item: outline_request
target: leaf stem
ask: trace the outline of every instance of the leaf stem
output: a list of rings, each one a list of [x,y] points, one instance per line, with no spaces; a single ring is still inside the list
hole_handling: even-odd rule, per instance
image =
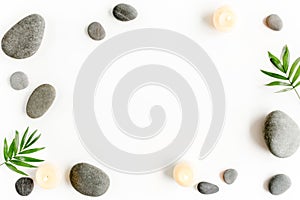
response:
[[[0,166],[4,165],[6,162],[4,162],[0,164]]]
[[[300,100],[300,96],[297,90],[291,81],[288,79],[288,80],[296,94],[299,100]]]

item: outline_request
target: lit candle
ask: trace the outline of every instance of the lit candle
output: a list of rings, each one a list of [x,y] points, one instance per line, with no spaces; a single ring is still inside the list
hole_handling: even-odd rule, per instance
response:
[[[186,163],[180,163],[176,165],[173,170],[173,177],[176,182],[180,185],[186,187],[191,186],[193,184],[194,180],[194,172],[193,168],[190,164]]]
[[[236,17],[235,13],[231,10],[231,8],[227,6],[224,6],[219,8],[214,12],[213,19],[213,23],[215,28],[220,31],[229,31],[235,26],[236,22]]]
[[[39,166],[36,172],[36,181],[39,186],[45,189],[51,189],[57,186],[59,182],[59,176],[56,167],[50,164],[44,164],[40,166]]]

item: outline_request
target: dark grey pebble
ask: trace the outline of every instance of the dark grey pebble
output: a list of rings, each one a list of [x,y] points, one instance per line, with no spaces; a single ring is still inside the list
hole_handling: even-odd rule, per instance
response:
[[[15,182],[15,187],[18,194],[22,196],[27,196],[32,192],[34,187],[34,183],[32,179],[28,177],[24,177],[19,179],[18,179],[16,183]]]
[[[278,15],[274,14],[269,15],[266,19],[266,25],[271,29],[275,31],[280,31],[282,29],[283,25],[283,23],[281,19]]]
[[[281,158],[285,158],[290,156],[294,154],[297,150],[300,144],[300,130],[298,126],[288,115],[281,111],[272,111],[266,118],[263,133],[264,131],[264,138],[267,145],[271,153],[276,156]]]
[[[219,191],[219,187],[218,186],[211,183],[205,182],[200,182],[197,186],[198,191],[203,194],[213,194],[218,192]]]
[[[225,182],[225,183],[230,184],[234,183],[234,182],[236,179],[238,175],[238,172],[234,169],[228,169],[224,171],[223,178]]]
[[[11,28],[11,29],[7,31],[2,40],[2,44],[1,45],[3,50],[5,54],[13,58],[20,59],[28,58],[36,53],[40,46],[43,38],[45,26],[45,22],[42,16],[36,14],[32,14],[24,18]]]
[[[279,174],[274,176],[270,179],[269,186],[269,190],[271,194],[275,195],[279,195],[285,192],[290,188],[292,183],[291,182],[290,178],[286,175],[282,174]]]
[[[79,163],[75,165],[71,168],[70,175],[69,174],[70,181],[75,190],[84,195],[91,196],[95,197],[103,195],[108,189],[110,185],[110,180],[107,174],[100,169],[92,165],[85,163]]]
[[[121,21],[129,21],[135,19],[137,17],[138,13],[136,9],[130,5],[122,3],[117,5],[113,8],[113,14],[115,18]]]
[[[27,115],[32,118],[38,118],[45,114],[52,104],[56,96],[56,92],[54,87],[52,85],[46,84],[42,84],[44,85],[41,85],[35,89],[29,98],[26,108]]]
[[[88,35],[94,40],[100,40],[104,39],[104,38],[106,34],[104,29],[101,24],[97,22],[95,22],[91,23],[88,27]]]
[[[29,84],[28,78],[26,74],[22,72],[16,72],[12,74],[10,78],[10,84],[13,89],[17,90],[21,90],[27,88]]]

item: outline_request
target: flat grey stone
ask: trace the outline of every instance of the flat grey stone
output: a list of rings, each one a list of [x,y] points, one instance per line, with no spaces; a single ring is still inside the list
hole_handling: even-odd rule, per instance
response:
[[[113,14],[115,18],[121,21],[129,21],[135,19],[137,17],[138,13],[136,9],[130,5],[122,3],[117,5],[113,8]]]
[[[106,34],[104,29],[101,24],[97,22],[95,22],[91,23],[88,27],[88,35],[94,40],[100,40],[104,39],[104,38]]]
[[[15,187],[18,194],[22,196],[27,196],[32,192],[34,187],[34,183],[32,179],[28,177],[24,177],[19,179],[18,179],[16,183],[15,182]]]
[[[79,163],[75,165],[71,169],[69,177],[71,182],[71,183],[75,190],[84,195],[91,196],[95,197],[103,195],[108,189],[110,185],[110,180],[107,174],[100,169],[92,165],[85,163]]]
[[[12,74],[10,78],[10,84],[13,89],[17,90],[21,90],[27,88],[29,84],[28,78],[26,74],[22,72],[16,72]]]
[[[294,154],[297,150],[299,146],[300,142],[300,131],[298,126],[288,115],[281,111],[272,111],[266,118],[263,132],[265,141],[271,153],[276,156],[281,158],[285,158],[290,156]]]
[[[282,174],[279,174],[274,176],[270,179],[269,186],[269,190],[271,194],[275,195],[279,195],[285,192],[290,188],[292,183],[291,182],[290,178],[286,175]]]
[[[9,30],[6,33],[2,39],[2,49],[5,54],[13,58],[20,59],[28,58],[36,53],[40,46],[43,38],[45,26],[45,21],[41,16],[36,14],[32,14],[24,18],[15,25]]]
[[[281,19],[278,15],[274,14],[269,15],[266,19],[266,25],[271,29],[275,31],[280,31],[282,29],[283,25],[283,23]]]
[[[35,89],[29,98],[26,108],[27,115],[32,118],[38,118],[45,114],[52,104],[56,96],[56,92],[54,87],[48,84],[45,84],[41,85]]]
[[[213,194],[218,192],[219,191],[219,187],[218,186],[211,183],[205,182],[200,182],[197,186],[198,191],[203,194]]]
[[[234,183],[234,182],[236,179],[238,175],[238,172],[234,169],[228,169],[224,171],[223,178],[225,182],[225,183],[230,184]]]

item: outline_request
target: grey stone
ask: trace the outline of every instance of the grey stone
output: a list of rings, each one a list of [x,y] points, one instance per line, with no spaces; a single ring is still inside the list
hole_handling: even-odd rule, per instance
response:
[[[279,195],[285,192],[290,188],[292,183],[291,182],[290,178],[286,175],[282,174],[279,174],[274,176],[270,179],[269,186],[269,190],[271,194],[275,195]]]
[[[272,111],[266,118],[263,132],[265,141],[271,153],[276,156],[281,158],[285,158],[290,156],[294,154],[297,150],[299,146],[300,142],[300,131],[298,126],[288,115],[281,111]]]
[[[41,16],[36,14],[32,14],[24,18],[15,25],[9,30],[6,33],[2,39],[2,49],[5,54],[13,58],[20,59],[28,58],[29,57],[36,53],[40,46],[43,38],[45,26],[45,21]]]
[[[69,174],[70,181],[75,190],[84,195],[91,196],[95,197],[103,195],[108,189],[110,184],[110,180],[107,174],[100,169],[92,165],[85,163],[79,163],[75,165],[71,168],[70,175]]]
[[[17,90],[21,90],[27,88],[29,84],[28,78],[26,74],[22,72],[16,72],[12,74],[10,78],[10,84],[13,89]]]
[[[266,25],[271,29],[275,31],[280,31],[282,29],[283,25],[283,23],[281,19],[278,15],[274,14],[269,15],[266,19]]]
[[[238,175],[238,172],[234,169],[228,169],[224,171],[223,178],[225,182],[225,183],[230,184],[234,183],[234,182],[236,179]]]
[[[48,84],[45,84],[41,85],[35,89],[29,98],[26,108],[27,115],[32,118],[38,118],[45,114],[52,104],[56,96],[56,92],[54,87]]]
[[[137,10],[133,7],[130,5],[121,3],[123,4],[121,4],[116,5],[113,9],[113,14],[115,18],[121,21],[128,21],[132,20],[136,18],[138,14]]]
[[[32,192],[34,187],[34,183],[32,179],[28,177],[24,177],[19,179],[18,179],[16,183],[15,182],[15,187],[18,194],[22,196],[27,196]]]
[[[218,186],[211,183],[205,182],[200,182],[197,186],[198,191],[203,194],[213,194],[218,192],[219,191],[219,187]]]
[[[91,23],[88,27],[88,34],[90,37],[91,38],[95,40],[100,40],[104,39],[104,38],[106,34],[104,29],[101,24],[97,22],[95,22]]]

